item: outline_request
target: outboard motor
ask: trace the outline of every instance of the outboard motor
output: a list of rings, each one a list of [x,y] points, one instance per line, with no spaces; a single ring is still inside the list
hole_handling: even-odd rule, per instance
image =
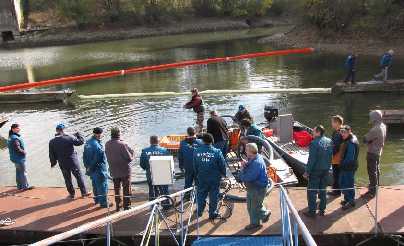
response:
[[[264,116],[267,121],[270,122],[277,118],[279,114],[279,110],[276,108],[275,107],[266,105],[264,108]]]

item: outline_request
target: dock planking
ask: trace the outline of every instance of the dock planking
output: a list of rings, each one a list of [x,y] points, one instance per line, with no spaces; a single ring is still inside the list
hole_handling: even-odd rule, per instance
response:
[[[0,243],[5,240],[9,240],[14,235],[18,235],[18,240],[37,240],[44,237],[69,230],[88,222],[94,221],[108,215],[108,210],[99,208],[93,205],[93,200],[88,198],[72,200],[68,199],[65,188],[37,188],[33,190],[18,193],[13,187],[1,187],[0,192],[0,218],[10,217],[16,221],[13,225],[0,227]],[[375,199],[368,201],[360,196],[366,192],[366,188],[357,191],[357,205],[354,209],[346,211],[340,209],[340,198],[329,200],[326,212],[326,217],[318,217],[314,219],[306,218],[301,213],[307,209],[306,192],[301,188],[288,188],[290,198],[301,215],[309,230],[313,235],[370,234],[374,231],[374,217]],[[206,213],[200,220],[199,234],[205,236],[209,235],[213,236],[276,235],[281,234],[281,224],[279,204],[279,193],[276,188],[268,197],[266,203],[267,207],[271,209],[272,213],[270,220],[262,229],[252,232],[246,231],[242,228],[248,223],[248,216],[245,203],[235,203],[233,214],[227,221],[219,220],[212,222],[208,219]],[[380,188],[379,205],[379,222],[381,231],[387,234],[402,234],[404,230],[404,225],[401,220],[404,216],[404,205],[395,198],[404,196],[404,186]],[[114,237],[140,238],[148,219],[148,211],[142,211],[132,216],[113,224]],[[136,206],[146,201],[146,194],[136,193],[132,205]],[[197,235],[195,223],[190,228],[191,239]],[[99,227],[88,234],[104,234],[104,229]],[[171,227],[178,218],[174,213],[169,216]],[[114,207],[109,212],[114,213]],[[167,235],[166,231],[161,235]]]

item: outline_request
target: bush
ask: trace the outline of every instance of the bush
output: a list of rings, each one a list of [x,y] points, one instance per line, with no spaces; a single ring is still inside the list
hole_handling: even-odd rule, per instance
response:
[[[235,17],[257,17],[265,15],[270,7],[272,6],[272,0],[218,0],[218,6],[222,14]]]
[[[96,0],[57,0],[56,3],[57,8],[61,16],[75,21],[79,27],[83,27],[86,24],[88,24],[94,21],[94,17],[93,13],[97,13],[96,8]]]

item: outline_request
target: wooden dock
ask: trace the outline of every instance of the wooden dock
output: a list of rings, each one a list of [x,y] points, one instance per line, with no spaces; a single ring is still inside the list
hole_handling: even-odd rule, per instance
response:
[[[404,92],[404,80],[389,80],[385,82],[381,81],[375,81],[357,82],[352,84],[341,82],[337,82],[335,86],[331,89],[333,94],[352,93],[376,92]]]
[[[99,208],[93,205],[92,198],[69,200],[65,188],[37,188],[33,190],[18,193],[13,187],[2,187],[0,191],[0,218],[10,217],[16,221],[13,225],[0,227],[0,244],[13,243],[25,243],[35,241],[98,219],[108,214],[108,210]],[[312,219],[304,217],[301,213],[307,209],[306,192],[301,188],[288,188],[289,196],[316,240],[329,241],[339,238],[343,235],[350,237],[357,235],[367,236],[371,235],[374,229],[374,217],[375,199],[368,201],[361,197],[367,189],[360,189],[357,193],[357,205],[353,210],[345,211],[340,209],[340,198],[329,200],[325,217],[319,217]],[[281,235],[281,226],[278,189],[274,189],[267,199],[266,204],[272,211],[270,221],[260,230],[250,233],[242,228],[249,222],[245,203],[235,203],[234,210],[232,217],[226,221],[218,220],[212,223],[205,215],[200,221],[199,235],[205,236],[209,235],[216,236],[265,235]],[[404,195],[404,186],[380,188],[379,205],[379,229],[386,234],[404,234],[404,204],[401,199]],[[131,240],[139,240],[147,222],[148,216],[148,211],[143,211],[131,217],[113,224],[114,237]],[[136,193],[133,202],[133,207],[146,201],[146,194]],[[190,240],[194,239],[197,233],[195,224],[190,229]],[[91,235],[104,233],[104,228],[89,232]],[[175,216],[171,214],[170,219],[175,222]]]

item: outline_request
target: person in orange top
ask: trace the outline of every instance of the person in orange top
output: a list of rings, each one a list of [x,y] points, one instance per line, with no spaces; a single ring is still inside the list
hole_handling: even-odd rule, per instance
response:
[[[334,130],[332,134],[333,150],[332,167],[333,171],[333,183],[332,187],[334,190],[328,193],[328,195],[335,196],[339,196],[341,195],[341,191],[336,189],[340,189],[339,181],[340,173],[341,154],[340,147],[343,140],[340,130],[343,124],[344,124],[344,120],[342,116],[338,115],[336,115],[331,117],[331,125]]]

